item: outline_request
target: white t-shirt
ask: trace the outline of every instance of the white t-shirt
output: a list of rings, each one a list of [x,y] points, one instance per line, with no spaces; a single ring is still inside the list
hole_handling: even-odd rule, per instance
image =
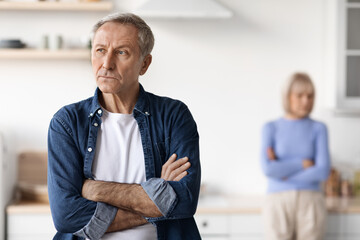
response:
[[[95,180],[109,181],[123,183],[140,183],[146,181],[144,156],[140,133],[137,122],[132,114],[111,113],[102,108],[103,114],[101,118],[102,122],[98,133],[95,156],[92,168],[92,172]],[[157,239],[156,227],[148,222],[147,224],[127,230],[105,234],[102,239],[121,240],[121,239],[144,240],[153,240]]]

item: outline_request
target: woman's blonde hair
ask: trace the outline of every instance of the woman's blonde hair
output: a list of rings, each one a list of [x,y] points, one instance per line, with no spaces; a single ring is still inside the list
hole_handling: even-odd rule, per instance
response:
[[[313,83],[309,75],[305,73],[299,72],[295,72],[297,73],[292,74],[286,83],[284,88],[283,91],[283,106],[286,113],[290,113],[291,109],[290,108],[290,95],[292,91],[301,92],[311,92],[314,96],[315,98],[315,88]]]

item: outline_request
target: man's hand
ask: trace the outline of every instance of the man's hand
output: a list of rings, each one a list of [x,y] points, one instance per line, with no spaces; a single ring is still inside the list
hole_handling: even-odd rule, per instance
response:
[[[186,157],[176,160],[177,156],[175,152],[162,167],[161,178],[167,181],[179,181],[188,174],[186,170],[189,169],[190,165],[191,165],[189,161],[188,157]]]
[[[268,147],[267,150],[267,155],[270,161],[276,161],[276,159],[277,159],[274,151],[272,147]]]
[[[303,168],[306,169],[310,167],[314,166],[314,161],[310,159],[304,159],[302,162]]]

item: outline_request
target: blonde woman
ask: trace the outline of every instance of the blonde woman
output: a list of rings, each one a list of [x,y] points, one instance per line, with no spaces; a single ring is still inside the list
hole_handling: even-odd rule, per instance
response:
[[[294,73],[286,85],[283,97],[285,116],[265,124],[262,133],[262,143],[261,162],[263,170],[268,179],[268,192],[264,209],[265,223],[265,235],[267,240],[318,240],[323,239],[326,216],[326,207],[319,183],[327,179],[330,169],[330,162],[328,146],[328,137],[326,125],[309,117],[314,104],[315,88],[309,76],[304,73]]]

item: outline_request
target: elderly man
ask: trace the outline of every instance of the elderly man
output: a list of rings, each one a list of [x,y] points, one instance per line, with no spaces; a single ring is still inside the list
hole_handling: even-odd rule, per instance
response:
[[[50,205],[55,226],[58,231],[54,239],[189,239],[201,239],[193,216],[196,210],[200,184],[199,139],[196,125],[188,108],[180,101],[154,95],[145,91],[138,81],[139,75],[145,74],[152,60],[151,52],[154,44],[154,39],[151,29],[141,18],[132,14],[113,14],[102,19],[94,26],[91,55],[91,61],[98,88],[93,97],[61,108],[54,116],[50,124],[48,138],[48,182]]]

